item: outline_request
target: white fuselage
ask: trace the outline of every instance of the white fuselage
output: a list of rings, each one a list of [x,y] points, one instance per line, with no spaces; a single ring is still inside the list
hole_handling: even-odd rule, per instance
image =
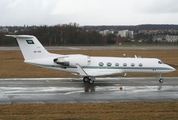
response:
[[[82,55],[58,55],[54,54],[47,58],[35,59],[37,60],[24,61],[27,63],[35,65],[42,67],[58,70],[73,73],[78,74],[76,64],[80,64],[80,65],[85,72],[90,76],[99,76],[116,74],[121,73],[154,73],[159,74],[164,73],[171,72],[175,70],[174,68],[168,65],[161,62],[161,60],[154,58],[130,58],[110,57],[97,57]],[[55,62],[54,61],[55,58],[58,58],[59,63],[58,64]],[[65,63],[67,64],[62,64]]]

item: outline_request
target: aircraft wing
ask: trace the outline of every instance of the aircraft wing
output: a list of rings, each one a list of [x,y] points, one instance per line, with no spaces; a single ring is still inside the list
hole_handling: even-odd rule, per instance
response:
[[[87,72],[85,72],[85,71],[77,62],[76,66],[77,66],[78,73],[82,76],[88,76]]]
[[[76,64],[78,72],[81,76],[100,76],[111,75],[115,74],[122,73],[122,71],[117,69],[85,69],[84,67],[84,69],[78,64]]]
[[[94,69],[90,70],[86,70],[86,73],[90,76],[104,76],[117,74],[121,73],[121,71],[115,70],[108,70],[110,69],[106,70]]]

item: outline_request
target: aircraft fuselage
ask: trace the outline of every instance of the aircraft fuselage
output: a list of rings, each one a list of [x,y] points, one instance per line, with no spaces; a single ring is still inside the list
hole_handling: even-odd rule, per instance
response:
[[[85,72],[90,76],[96,76],[109,75],[121,73],[152,73],[159,74],[164,73],[171,72],[175,70],[174,68],[166,64],[165,64],[160,60],[156,58],[130,58],[110,57],[100,57],[81,55],[55,55],[55,57],[43,58],[34,60],[24,61],[27,63],[42,67],[68,72],[74,73],[78,74],[76,64],[80,64],[80,65]]]

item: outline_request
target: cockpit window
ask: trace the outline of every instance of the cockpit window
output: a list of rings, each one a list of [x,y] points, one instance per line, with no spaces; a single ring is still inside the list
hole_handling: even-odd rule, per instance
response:
[[[158,61],[159,64],[165,64],[161,61]]]

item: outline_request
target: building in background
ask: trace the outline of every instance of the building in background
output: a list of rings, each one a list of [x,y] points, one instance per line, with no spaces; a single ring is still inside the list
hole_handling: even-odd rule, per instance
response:
[[[121,30],[123,31],[118,31],[118,36],[123,37],[130,39],[133,39],[134,37],[134,32],[133,31],[125,30]]]
[[[106,36],[110,34],[114,34],[114,30],[102,30],[104,31],[99,31],[99,35],[100,34],[104,36]]]
[[[166,42],[178,42],[178,36],[174,35],[155,35],[157,36],[153,36],[153,41]]]
[[[4,33],[8,33],[9,31],[9,29],[7,28],[2,28],[1,30],[0,28],[0,32]]]
[[[122,37],[129,39],[133,39],[134,37],[134,32],[133,31],[125,30],[118,31],[110,30],[102,30],[104,31],[99,31],[99,35],[100,34],[104,36],[106,36],[110,34],[115,34],[118,38],[119,36]]]

